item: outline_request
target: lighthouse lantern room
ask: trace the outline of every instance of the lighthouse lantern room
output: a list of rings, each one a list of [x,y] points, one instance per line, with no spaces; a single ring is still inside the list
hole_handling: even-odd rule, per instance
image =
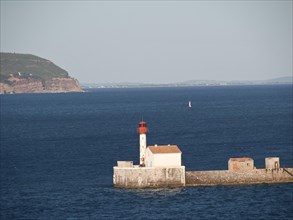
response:
[[[138,131],[140,138],[140,166],[145,166],[145,161],[146,145],[146,134],[148,131],[146,122],[142,121],[140,122],[139,123]]]

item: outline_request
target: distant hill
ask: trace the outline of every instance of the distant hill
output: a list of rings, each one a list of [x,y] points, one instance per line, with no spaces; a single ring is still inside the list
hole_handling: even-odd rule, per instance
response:
[[[292,84],[293,82],[293,77],[291,76],[286,76],[284,77],[280,77],[272,79],[267,80],[264,82],[271,83],[288,83]]]
[[[7,53],[1,53],[0,55],[1,67],[0,72],[1,88],[0,93],[31,93],[64,92],[75,92],[82,91],[79,85],[78,81],[70,77],[67,71],[54,64],[54,63],[46,59],[33,55],[29,54]]]
[[[66,78],[69,76],[68,72],[61,68],[56,65],[50,61],[33,55],[28,54],[6,53],[1,53],[1,70],[0,68],[1,76],[1,81],[7,79],[12,75],[16,77],[21,76],[22,78],[26,78],[30,77],[34,79],[48,80],[55,77],[60,78]]]

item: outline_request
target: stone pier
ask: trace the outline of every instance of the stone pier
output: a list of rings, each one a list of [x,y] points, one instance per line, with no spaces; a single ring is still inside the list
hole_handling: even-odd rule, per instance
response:
[[[180,187],[185,186],[185,166],[175,167],[142,167],[136,166],[130,167],[124,166],[114,166],[114,172],[113,179],[114,187],[123,188],[149,188]]]
[[[219,185],[225,185],[248,184],[272,183],[278,183],[293,182],[293,168],[281,168],[277,169],[258,169],[248,170],[232,171],[226,170],[204,171],[186,171],[186,186],[196,186]]]

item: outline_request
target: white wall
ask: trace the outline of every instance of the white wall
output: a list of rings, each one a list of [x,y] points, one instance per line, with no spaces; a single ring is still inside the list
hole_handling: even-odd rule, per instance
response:
[[[148,149],[150,148],[147,148],[146,153],[146,159],[145,163],[146,167],[153,167],[154,156],[153,153]]]
[[[153,154],[147,147],[146,154],[146,161],[145,165],[148,167],[168,167],[173,166],[171,167],[177,166],[181,166],[181,153],[169,153]]]
[[[181,153],[165,153],[163,154],[154,154],[153,166],[156,167],[176,166],[181,166]]]

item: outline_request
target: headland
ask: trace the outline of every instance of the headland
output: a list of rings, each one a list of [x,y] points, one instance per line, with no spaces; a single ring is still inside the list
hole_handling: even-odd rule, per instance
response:
[[[28,54],[8,53],[1,53],[1,65],[0,74],[1,78],[0,85],[0,94],[30,93],[53,93],[76,92],[80,92],[84,91],[80,88],[79,81],[69,76],[68,72],[56,65],[52,62],[43,58],[36,56]]]

